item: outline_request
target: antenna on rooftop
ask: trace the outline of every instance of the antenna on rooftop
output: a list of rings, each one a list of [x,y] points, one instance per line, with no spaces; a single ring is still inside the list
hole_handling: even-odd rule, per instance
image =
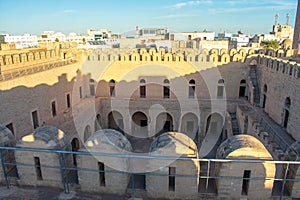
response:
[[[290,13],[287,13],[286,18],[287,18],[286,25],[289,25]]]
[[[278,19],[279,15],[277,12],[275,15],[275,25],[279,24],[278,23]]]

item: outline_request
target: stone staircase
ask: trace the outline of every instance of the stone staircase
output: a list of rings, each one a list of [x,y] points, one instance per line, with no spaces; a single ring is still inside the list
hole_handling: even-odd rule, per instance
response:
[[[240,130],[237,118],[236,117],[236,113],[230,113],[231,119],[232,129],[233,135],[238,135],[240,134]]]
[[[260,104],[260,95],[259,86],[257,78],[257,69],[256,71],[257,66],[256,65],[252,65],[251,67],[250,65],[250,78],[252,83],[254,87],[254,104],[255,106],[259,106]]]

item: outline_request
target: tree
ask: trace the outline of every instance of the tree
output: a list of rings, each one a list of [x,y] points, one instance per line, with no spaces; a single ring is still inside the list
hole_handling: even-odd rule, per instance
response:
[[[272,49],[277,50],[280,46],[280,42],[276,40],[266,40],[262,41],[260,45],[262,46],[266,49]]]
[[[57,38],[56,37],[55,42],[59,42],[59,39]]]
[[[86,39],[84,37],[82,40],[83,44],[86,44]]]

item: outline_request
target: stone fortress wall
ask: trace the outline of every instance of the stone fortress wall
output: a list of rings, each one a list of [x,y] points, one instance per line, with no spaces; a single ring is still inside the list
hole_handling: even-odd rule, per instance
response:
[[[299,64],[284,58],[292,54],[289,50],[269,51],[239,50],[231,49],[231,51],[214,49],[210,50],[203,49],[201,53],[189,48],[173,49],[167,52],[163,49],[155,50],[138,49],[87,50],[76,50],[66,45],[57,50],[53,50],[55,59],[61,59],[76,58],[76,62],[68,65],[50,69],[28,75],[24,75],[0,82],[1,94],[0,111],[6,114],[0,116],[0,123],[12,128],[16,138],[20,139],[25,135],[34,131],[36,125],[53,125],[65,132],[71,141],[75,139],[79,140],[80,146],[96,131],[102,128],[111,128],[120,129],[127,134],[132,134],[136,129],[129,119],[133,119],[136,114],[144,114],[146,118],[151,123],[147,128],[147,132],[152,136],[161,131],[163,125],[159,124],[161,120],[161,114],[166,114],[171,123],[172,130],[194,135],[198,133],[196,141],[201,144],[210,133],[223,131],[222,141],[231,136],[228,118],[228,113],[236,112],[236,108],[241,102],[239,93],[243,79],[246,84],[243,96],[254,106],[255,90],[259,90],[261,96],[259,103],[277,124],[282,124],[286,111],[289,110],[289,120],[285,128],[289,135],[295,140],[299,139],[299,119],[300,106],[297,101],[300,94],[296,92],[299,87]],[[29,67],[32,62],[28,60],[28,52],[27,59],[13,55],[2,55],[1,69],[11,69],[19,65],[23,67]],[[167,78],[171,92],[169,98],[163,97],[163,85]],[[146,98],[140,98],[140,90],[141,78],[146,81]],[[256,66],[257,80],[257,87],[251,78],[251,70],[252,66]],[[76,123],[74,113],[86,113],[80,123]],[[37,55],[37,62],[50,59],[45,51],[45,56]],[[149,109],[156,104],[162,105],[163,109],[161,107],[154,109],[154,113],[148,113]],[[194,98],[189,97],[189,88],[194,86]],[[211,110],[211,103],[216,102],[218,110]],[[206,77],[219,74],[208,83]],[[181,110],[177,110],[180,102],[185,102]],[[285,102],[288,97],[290,106],[287,110]],[[219,96],[218,87],[223,88],[222,96]],[[114,96],[110,89],[112,85],[114,79]],[[208,125],[213,123],[218,128],[213,129]],[[121,106],[129,100],[129,107]],[[189,122],[193,122],[193,126],[188,128]],[[156,70],[148,70],[150,65]],[[254,133],[255,128],[247,130]],[[224,102],[226,99],[226,106],[222,107]],[[160,72],[160,68],[167,69]],[[264,89],[267,84],[267,93]],[[265,103],[262,102],[266,95]],[[193,112],[197,109],[201,112]],[[278,110],[279,106],[283,110]],[[130,107],[131,112],[127,112]],[[244,120],[240,120],[240,125]]]

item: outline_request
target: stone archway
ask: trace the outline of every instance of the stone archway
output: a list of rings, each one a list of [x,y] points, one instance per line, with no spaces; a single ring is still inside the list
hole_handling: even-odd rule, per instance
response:
[[[124,124],[122,115],[118,112],[117,111],[113,111],[108,114],[108,126],[106,126],[110,129],[114,129],[124,134]]]
[[[90,137],[92,133],[90,125],[87,125],[84,130],[84,139],[83,137],[84,141],[84,142]]]
[[[173,131],[173,126],[174,128],[173,122],[173,118],[169,113],[163,112],[165,113],[161,113],[157,116],[156,121],[156,136],[158,136],[163,133],[166,132]]]
[[[180,129],[181,132],[186,134],[187,135],[193,140],[194,140],[198,132],[199,128],[199,124],[198,117],[193,113],[187,113],[182,117]]]
[[[135,112],[132,116],[132,121],[131,132],[132,136],[136,137],[140,137],[144,138],[148,137],[148,119],[146,115],[142,112],[138,111],[139,112]]]

